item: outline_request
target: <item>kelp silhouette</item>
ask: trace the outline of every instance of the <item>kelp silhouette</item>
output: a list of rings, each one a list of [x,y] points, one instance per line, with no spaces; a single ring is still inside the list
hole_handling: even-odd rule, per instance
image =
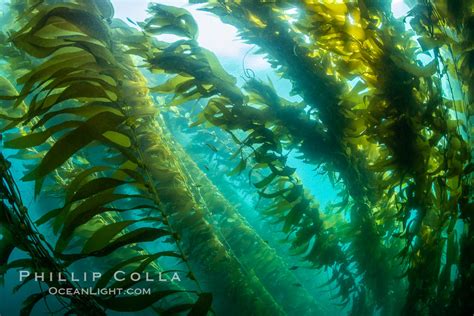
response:
[[[243,87],[225,71],[214,54],[198,45],[198,25],[188,10],[150,3],[148,19],[130,26],[113,18],[113,6],[107,1],[20,1],[11,3],[11,33],[3,46],[6,79],[2,78],[2,131],[19,129],[4,142],[6,147],[20,150],[16,157],[33,161],[31,168],[21,181],[35,181],[36,195],[57,195],[63,199],[63,205],[45,213],[35,224],[18,214],[12,222],[12,207],[6,207],[4,231],[17,232],[16,225],[26,224],[31,228],[49,222],[58,239],[50,250],[45,241],[18,236],[2,239],[2,265],[7,269],[24,265],[34,271],[45,267],[7,260],[14,246],[27,251],[33,260],[38,258],[37,247],[63,270],[81,259],[94,268],[108,267],[94,287],[136,287],[137,281],[112,282],[112,271],[127,267],[130,272],[166,273],[170,257],[186,276],[186,282],[158,284],[150,296],[85,297],[79,301],[72,299],[66,307],[73,312],[91,308],[100,314],[107,309],[132,313],[151,307],[157,314],[324,315],[326,310],[301,285],[284,262],[218,190],[188,152],[173,139],[173,131],[183,117],[193,118],[192,129],[205,130],[214,127],[227,133],[232,157],[240,162],[227,174],[235,178],[245,172],[266,208],[261,215],[274,221],[284,234],[292,252],[314,269],[330,268],[332,276],[325,286],[338,288],[334,303],[349,305],[352,315],[444,314],[472,312],[472,247],[471,153],[472,55],[472,2],[418,1],[409,13],[411,29],[391,15],[389,2],[366,1],[334,3],[326,1],[281,2],[221,1],[207,3],[202,8],[237,28],[242,39],[257,46],[280,76],[289,80],[302,102],[292,102],[281,97],[271,82],[263,82],[248,69]],[[288,162],[290,153],[298,153],[303,161],[326,174],[339,189],[340,202],[323,211]],[[22,310],[26,315],[47,291],[28,297]],[[175,34],[179,39],[164,43],[154,35]],[[420,54],[429,54],[433,60],[425,65],[417,60]],[[151,89],[136,60],[149,70]],[[222,149],[207,143],[214,156],[223,156]],[[160,251],[152,251],[141,243],[153,241]],[[179,106],[164,120],[159,112]],[[287,11],[297,9],[297,22],[292,22]],[[195,110],[196,101],[205,101],[205,105]],[[462,93],[454,93],[454,81]]]

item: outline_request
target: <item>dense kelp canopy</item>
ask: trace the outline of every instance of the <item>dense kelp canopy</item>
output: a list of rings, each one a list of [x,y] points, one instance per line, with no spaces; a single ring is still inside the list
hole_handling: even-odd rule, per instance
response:
[[[31,276],[9,291],[35,290],[23,295],[22,315],[48,312],[99,315],[118,312],[139,314],[240,315],[462,315],[474,312],[474,250],[472,185],[472,135],[474,3],[469,0],[453,1],[405,0],[410,10],[402,17],[393,16],[390,1],[190,1],[189,7],[150,3],[144,21],[114,18],[114,3],[107,0],[12,0],[5,3],[2,17],[0,77],[0,125],[3,141],[1,159],[0,261],[2,278],[13,270],[63,273],[67,281],[56,278],[40,282],[39,290],[30,284],[37,282]],[[270,76],[263,76],[246,65],[243,55],[241,77],[221,65],[223,59],[199,43],[199,28],[192,11],[206,12],[236,29],[241,40],[254,46],[252,54],[262,56],[271,66]],[[146,295],[109,294],[53,297],[47,288],[58,287],[78,290],[86,288],[137,289],[146,286],[152,290]],[[160,278],[162,274],[181,274],[181,282],[156,282],[151,285],[132,276],[145,273]],[[329,178],[325,190],[335,198],[325,204],[326,194],[316,194],[308,175],[319,182]],[[89,282],[75,281],[73,274],[83,270],[100,271],[100,278]],[[37,203],[25,206],[22,195],[31,190]],[[289,84],[291,95],[285,95],[277,78]],[[113,279],[118,269],[128,278]],[[16,165],[25,175],[11,171]]]

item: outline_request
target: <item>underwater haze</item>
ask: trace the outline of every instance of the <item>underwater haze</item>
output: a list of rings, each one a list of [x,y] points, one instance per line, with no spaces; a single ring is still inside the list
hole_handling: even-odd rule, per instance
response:
[[[474,251],[472,183],[472,116],[474,60],[473,41],[474,1],[385,0],[217,1],[193,0],[0,0],[0,179],[0,315],[308,315],[394,316],[399,315],[471,315],[474,311]]]

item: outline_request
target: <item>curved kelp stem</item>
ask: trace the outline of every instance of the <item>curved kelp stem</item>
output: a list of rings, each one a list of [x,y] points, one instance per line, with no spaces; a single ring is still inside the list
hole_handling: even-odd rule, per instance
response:
[[[28,214],[28,210],[23,204],[18,188],[9,169],[11,165],[0,152],[0,229],[2,238],[0,242],[0,266],[2,270],[2,279],[4,271],[14,267],[28,271],[30,276],[36,273],[52,273],[55,278],[46,278],[45,282],[49,287],[58,288],[67,288],[73,290],[80,290],[79,286],[72,281],[68,272],[63,268],[63,264],[55,258],[53,249],[35,227]],[[90,315],[106,315],[103,310],[93,296],[87,295],[79,295],[66,297],[56,296],[57,300],[61,303],[66,311],[80,313],[86,313]],[[21,311],[22,315],[28,315],[37,303],[51,294],[40,286],[41,292],[30,295],[23,305]],[[18,259],[8,262],[9,257],[16,247],[28,253],[30,259]],[[28,277],[22,282],[20,287],[34,278]]]
[[[98,257],[105,256],[124,246],[134,247],[135,242],[148,241],[168,235],[165,230],[151,227],[137,228],[130,232],[123,234],[124,228],[137,223],[139,220],[131,220],[114,223],[98,223],[95,215],[107,212],[123,212],[136,209],[143,209],[148,210],[153,207],[145,203],[140,195],[130,194],[111,194],[110,189],[126,183],[123,179],[132,178],[139,178],[132,170],[125,168],[119,168],[110,177],[110,167],[96,166],[77,174],[73,174],[73,184],[69,188],[64,207],[51,211],[38,221],[43,222],[55,217],[54,229],[58,231],[63,223],[67,226],[62,231],[56,247],[56,251],[62,251],[74,236],[73,232],[83,224],[87,224],[87,230],[92,232],[84,246],[81,254],[63,254],[58,256],[67,261],[75,261],[89,256]],[[126,298],[100,298],[100,303],[106,307],[124,311],[131,311],[143,309],[163,297],[182,293],[182,290],[175,289],[171,285],[169,291],[158,291],[144,301],[136,300],[132,302]],[[135,272],[139,272],[146,268],[152,261],[160,257],[165,256],[180,258],[181,256],[171,251],[162,251],[145,256],[136,251],[133,258],[124,262],[120,267],[134,265],[138,262],[142,262]],[[38,145],[54,133],[54,128],[41,133],[33,133],[7,142],[8,147],[21,148]],[[71,108],[63,109],[39,120],[35,127],[43,126],[45,122],[55,115],[68,114],[83,110],[81,114],[87,117],[110,109],[96,104],[95,108],[91,108],[89,103],[89,108],[79,110]],[[141,203],[135,206],[126,205],[130,208],[120,209],[105,206],[111,202],[122,199],[134,198]],[[201,295],[195,306],[188,303],[179,307],[182,310],[199,308],[205,310],[210,303],[209,295]],[[49,154],[59,147],[64,139],[64,135],[48,150],[37,169],[33,170],[30,174],[38,170],[47,159]],[[72,209],[83,217],[74,219],[74,215],[68,214],[73,220],[64,222],[64,213],[72,206],[78,206]],[[107,272],[96,284],[107,285],[111,276]],[[100,171],[105,173],[107,171],[109,176],[96,179],[88,177]],[[113,284],[117,287],[127,288],[137,282],[127,282]],[[77,201],[84,199],[88,198],[83,204],[77,205]],[[107,236],[117,237],[109,243]],[[80,125],[78,121],[65,127]],[[35,140],[35,135],[46,135],[40,138]],[[62,11],[55,6],[56,12]],[[28,115],[33,111],[30,106]],[[82,56],[75,57],[87,57],[87,53]],[[50,61],[49,67],[55,63]],[[69,6],[65,5],[66,12]],[[86,82],[87,77],[83,77]],[[37,188],[41,185],[37,183]],[[175,311],[177,307],[173,307]]]
[[[120,161],[118,172],[125,173],[132,183],[136,194],[113,193],[117,187],[131,184],[113,175],[92,180],[73,190],[63,207],[49,213],[43,220],[54,219],[53,226],[60,235],[56,248],[57,252],[66,250],[72,237],[71,232],[97,214],[108,210],[108,203],[123,199],[145,203],[145,208],[159,211],[159,217],[124,222],[112,228],[117,229],[144,221],[158,222],[162,228],[141,227],[100,247],[91,242],[99,237],[94,234],[79,253],[64,253],[60,255],[67,260],[75,260],[89,256],[102,257],[129,242],[143,242],[169,236],[177,242],[178,252],[159,252],[155,256],[169,256],[180,258],[189,267],[188,258],[199,264],[199,268],[208,273],[210,279],[230,287],[228,293],[238,306],[272,314],[281,313],[269,296],[265,297],[265,290],[255,282],[249,285],[241,274],[236,260],[228,255],[195,203],[172,156],[160,137],[158,126],[153,126],[154,107],[146,96],[146,89],[142,80],[127,57],[111,41],[105,24],[95,15],[74,4],[62,4],[42,7],[43,11],[33,17],[29,24],[12,37],[18,47],[39,58],[51,57],[26,78],[18,102],[30,93],[34,93],[25,122],[36,116],[41,117],[39,126],[52,121],[55,116],[64,114],[86,116],[87,120],[60,128],[78,127],[63,135],[47,153],[35,170],[25,176],[24,180],[36,180],[37,193],[45,177],[81,149],[90,144],[104,146],[114,150],[114,157]],[[136,301],[131,305],[125,304],[131,300],[123,297],[102,299],[101,304],[114,309],[129,311],[146,307],[151,300],[144,302]],[[42,46],[36,39],[46,27],[61,28],[65,20],[69,28],[42,39],[49,42],[48,47]],[[203,310],[210,303],[209,295],[202,293],[195,305],[188,305],[174,308]],[[55,111],[61,102],[70,99],[89,101]],[[151,295],[156,300],[177,291],[159,291]],[[142,208],[136,204],[127,209],[112,210],[121,212]],[[52,158],[60,149],[65,150],[60,158]],[[197,241],[206,241],[206,247],[198,247]],[[65,143],[70,141],[75,145],[66,150]],[[188,272],[188,277],[194,281],[196,273]],[[32,89],[36,82],[40,83],[41,90]],[[81,70],[69,67],[74,61]],[[49,81],[45,82],[41,75],[49,76]],[[87,172],[96,173],[92,166]],[[76,21],[89,21],[87,25]],[[240,292],[243,287],[250,290]],[[49,132],[56,132],[52,126]],[[68,34],[72,28],[74,34]]]
[[[80,262],[80,269],[90,269],[84,264],[89,264],[92,271],[106,270],[103,273],[109,276],[118,268],[124,269],[137,268],[141,269],[139,265],[144,262],[151,260],[145,271],[151,275],[157,275],[166,274],[167,270],[156,260],[152,260],[155,256],[136,244],[133,248],[120,248],[100,262]],[[76,154],[76,159],[67,161],[54,171],[53,177],[55,183],[45,189],[42,198],[64,198],[74,190],[74,185],[78,185],[78,181],[70,181],[76,176],[80,175],[82,183],[97,179],[95,175],[87,172],[87,166],[91,164],[84,155]],[[16,75],[20,77],[26,74],[30,69],[35,67],[31,57],[7,42],[2,49],[4,59],[8,61],[5,65],[5,73],[11,76]],[[25,161],[42,159],[45,153],[58,141],[54,136],[50,136],[41,147],[41,153],[34,148],[19,149],[14,157]],[[102,228],[109,225],[115,226],[127,219],[119,213],[111,210],[118,208],[113,203],[109,203],[110,211],[95,216],[95,220],[87,226],[98,225]],[[38,119],[34,119],[24,126],[19,127],[19,133],[15,134],[10,133],[5,136],[7,147],[12,144],[8,140],[28,133],[32,128],[44,132],[46,128],[36,126]],[[15,111],[11,111],[11,106],[6,100],[2,106],[10,116],[20,117],[26,114],[27,108],[23,101]],[[194,299],[176,283],[171,287],[179,293],[179,299],[183,305],[191,305]],[[0,84],[4,95],[14,96],[18,94],[15,87],[5,78],[0,77]],[[91,236],[90,229],[83,227],[75,232],[76,243],[85,243]],[[118,233],[117,238],[131,232],[127,227]],[[108,278],[103,278],[97,284],[106,285]],[[136,270],[126,271],[125,275],[129,278],[131,273],[137,272]],[[129,262],[123,262],[123,258],[137,258]],[[158,311],[163,308],[155,304],[153,308]],[[99,178],[107,175],[100,173],[99,168],[97,173]],[[166,306],[169,302],[164,302],[162,306]],[[34,167],[30,164],[25,167]]]
[[[89,264],[91,271],[101,272],[106,275],[99,280],[95,286],[96,290],[99,286],[106,286],[111,279],[111,274],[119,268],[125,270],[124,275],[129,278],[131,273],[136,273],[142,270],[152,276],[167,274],[167,270],[160,266],[156,259],[156,254],[151,254],[137,244],[132,247],[117,249],[105,259],[99,262],[79,262],[81,271]],[[42,198],[64,198],[69,199],[75,186],[96,179],[93,172],[88,172],[87,167],[90,163],[83,155],[76,154],[75,159],[67,161],[53,172],[54,184],[45,189]],[[96,215],[94,219],[74,232],[75,244],[86,243],[94,232],[100,229],[103,231],[126,222],[119,212],[112,211],[117,208],[111,202],[109,211]],[[8,52],[3,57],[9,61],[7,74],[28,73],[28,68],[33,68],[31,58],[13,46],[6,46],[4,52]],[[43,144],[40,152],[33,147],[21,149],[14,155],[15,158],[25,160],[37,160],[43,158],[45,153],[58,141],[54,136],[50,136]],[[20,133],[10,133],[5,135],[6,146],[16,148],[25,146],[13,141],[17,136],[28,134],[33,129],[48,133],[44,126],[36,127],[40,120],[35,118],[24,126],[19,127]],[[186,306],[192,306],[193,298],[176,283],[169,287],[178,293],[171,303]],[[10,105],[6,100],[2,106],[10,116],[22,117],[27,113],[27,106],[22,102],[13,112]],[[0,77],[3,95],[14,96],[19,94],[6,78]],[[169,306],[170,302],[161,302],[161,307],[156,304],[152,307],[156,310],[166,310],[166,306]],[[123,228],[116,237],[126,235],[131,231],[127,228]],[[107,176],[99,171],[107,169],[103,167],[95,170],[99,176]],[[122,290],[134,285],[121,283]],[[29,164],[27,170],[32,169],[34,165]],[[41,218],[37,223],[41,224],[45,222]],[[124,262],[123,258],[132,258]],[[75,271],[74,266],[68,271]],[[81,180],[73,179],[77,176]]]
[[[53,176],[55,183],[42,194],[43,198],[47,197],[54,198],[65,198],[78,183],[74,181],[70,181],[71,175],[87,174],[87,168],[83,168],[91,163],[84,156],[77,154],[75,159],[81,163],[74,163],[74,161],[67,161],[54,172]],[[122,264],[123,258],[132,257],[136,256],[144,260],[155,257],[137,245],[135,245],[133,250],[129,248],[124,248],[118,249],[101,264],[96,263],[91,263],[91,270],[96,272],[98,268],[116,267],[128,267],[139,264],[141,260],[127,264]],[[98,225],[102,228],[109,225],[116,226],[118,222],[122,222],[124,218],[121,213],[110,211],[95,216],[93,223],[89,223],[89,227],[93,225]],[[34,148],[27,148],[21,149],[13,156],[19,159],[30,159],[29,155],[33,154],[39,159],[45,156]],[[75,232],[76,243],[85,243],[91,236],[89,228],[79,229]],[[4,78],[0,77],[4,93],[8,92],[8,95],[17,95],[18,93],[14,87]],[[149,268],[153,271],[146,271],[156,276],[167,271],[162,268],[156,260],[149,264]],[[58,141],[51,135],[42,146],[43,152],[48,150]],[[25,135],[39,121],[34,119],[29,125],[20,127],[20,135]],[[184,293],[179,297],[189,304],[192,302],[192,298],[188,297],[186,292],[178,285],[173,284],[175,289]],[[11,146],[15,147],[15,142],[9,140],[19,136],[11,133],[7,135],[5,143],[7,147]],[[17,109],[17,114],[24,115],[27,110],[26,106],[23,102]],[[79,176],[85,182],[98,179],[92,174],[85,176]],[[130,232],[126,227],[116,235],[119,237],[125,235]],[[116,208],[112,202],[109,207],[112,209]],[[104,272],[108,275],[116,270],[107,270],[112,272]],[[98,172],[99,178],[106,175]],[[105,280],[104,278],[100,283],[105,286]],[[37,128],[44,132],[44,128]],[[84,263],[80,264],[84,269]],[[128,277],[131,272],[127,272]]]

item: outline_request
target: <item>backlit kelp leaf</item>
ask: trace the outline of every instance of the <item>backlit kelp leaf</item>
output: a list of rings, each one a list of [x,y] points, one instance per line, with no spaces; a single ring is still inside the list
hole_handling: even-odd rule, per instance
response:
[[[123,163],[127,160],[139,165],[139,157],[135,154],[133,146],[125,147],[120,144],[109,139],[102,135],[97,140],[103,145],[112,149],[116,150],[116,157],[109,156],[104,159],[107,162],[112,163],[116,163],[118,164]],[[128,121],[132,121],[136,119],[134,118]],[[128,143],[122,143],[126,145]],[[108,151],[111,153],[112,155],[112,151]]]
[[[94,289],[102,288],[107,286],[109,282],[113,279],[113,277],[116,272],[116,271],[123,270],[123,268],[129,266],[127,265],[137,264],[142,261],[148,258],[156,256],[156,255],[147,254],[145,255],[138,255],[134,257],[124,260],[121,261],[102,274],[100,278],[96,283],[94,286]]]
[[[38,92],[39,89],[46,90],[51,90],[55,87],[58,88],[63,87],[72,80],[78,80],[82,77],[84,80],[95,81],[110,89],[111,86],[115,86],[114,80],[108,76],[96,74],[100,69],[95,61],[94,57],[89,53],[83,51],[70,53],[71,48],[64,48],[63,50],[56,53],[47,61],[38,68],[27,74],[18,80],[26,81],[21,91],[21,102],[28,93]]]
[[[38,99],[39,94],[35,95],[29,107],[28,116],[31,117],[45,113],[52,107],[64,101],[73,99],[90,100],[100,100],[106,102],[116,101],[117,96],[113,91],[103,89],[105,88],[92,82],[84,81],[79,81],[77,82],[73,82],[63,90],[59,89],[61,92],[50,94],[42,99]]]
[[[316,237],[317,231],[311,227],[305,227],[297,232],[295,240],[294,240],[290,249],[290,253],[294,254],[295,255],[301,255],[307,251],[310,244],[310,242],[315,235]]]
[[[97,74],[100,70],[95,62],[91,62],[78,65],[81,70],[73,67],[74,62],[69,60],[61,60],[62,55],[58,55],[59,62],[52,63],[52,65],[35,74],[35,73],[30,74],[31,77],[23,87],[21,95],[16,104],[22,101],[28,93],[37,92],[30,106],[29,115],[38,114],[56,104],[71,99],[80,98],[82,94],[83,99],[95,97],[104,101],[109,102],[116,99],[116,95],[115,90],[116,82],[109,76]],[[41,91],[46,91],[52,95],[41,100],[38,100]],[[83,57],[87,60],[91,58],[90,53]],[[46,75],[46,78],[38,77],[42,74]],[[81,60],[82,56],[78,56],[77,59]],[[48,61],[55,60],[55,57]],[[37,85],[33,90],[33,85]]]
[[[199,296],[198,300],[193,306],[191,310],[188,315],[189,316],[206,316],[211,307],[213,298],[212,293],[200,293]]]
[[[195,90],[193,90],[192,93],[188,93],[180,96],[178,96],[172,100],[172,101],[167,104],[169,107],[173,107],[178,106],[186,102],[187,102],[198,99],[201,97],[201,94]]]
[[[247,165],[247,160],[245,159],[241,159],[238,165],[227,175],[232,176],[239,174],[243,171],[244,171]]]
[[[302,196],[303,192],[303,186],[301,185],[295,185],[291,190],[285,197],[284,195],[285,200],[286,200],[291,203],[292,202],[296,201],[298,198]]]
[[[124,296],[119,296],[108,299],[99,299],[100,303],[105,307],[116,311],[125,312],[135,312],[140,311],[149,307],[156,302],[165,297],[182,292],[184,292],[180,290],[167,290],[163,291],[155,292],[150,295],[132,296],[128,297]]]
[[[4,146],[7,148],[23,149],[37,146],[41,145],[45,143],[47,139],[57,132],[66,129],[74,128],[80,126],[83,122],[75,121],[66,121],[53,126],[41,132],[29,134],[9,140],[5,141]]]
[[[197,56],[203,56],[205,61],[208,65],[211,71],[212,75],[212,81],[218,83],[226,83],[230,85],[227,88],[237,92],[237,94],[241,95],[240,89],[238,89],[234,86],[237,82],[236,78],[228,73],[223,67],[219,61],[217,57],[213,52],[201,47],[197,48],[199,55]],[[226,93],[225,95],[229,97],[232,96],[232,93]]]
[[[44,292],[37,293],[30,295],[27,299],[23,301],[20,312],[20,316],[29,316],[31,313],[34,307],[37,303],[48,295],[49,295],[48,291],[44,291]]]
[[[92,62],[89,67],[87,64],[82,66],[83,69],[79,70],[72,68],[68,65],[59,69],[50,80],[41,83],[41,89],[44,91],[53,91],[56,89],[60,89],[65,88],[74,83],[77,82],[85,81],[89,83],[100,87],[109,95],[116,95],[116,89],[117,83],[111,76],[100,73],[103,69],[103,68]]]
[[[409,62],[397,57],[392,57],[392,59],[398,67],[399,67],[409,73],[418,77],[429,77],[436,73],[437,68],[437,64],[436,60],[434,60],[425,66],[419,66],[415,64],[409,63]]]
[[[15,127],[19,123],[23,120],[22,113],[21,111],[16,110],[9,108],[16,103],[15,102],[19,97],[18,93],[16,89],[9,80],[2,76],[0,76],[0,119],[1,127],[0,132],[6,131],[11,129]]]
[[[273,173],[274,173],[280,176],[285,177],[290,176],[294,174],[296,170],[296,168],[288,167],[289,166],[284,166],[284,168],[280,169],[275,166],[272,164],[270,164],[269,167]]]
[[[150,88],[150,92],[165,93],[172,93],[177,86],[185,82],[194,81],[193,77],[178,75],[169,79],[164,83],[154,87]]]
[[[309,205],[309,201],[304,201],[306,202],[301,202],[296,204],[285,217],[284,220],[285,220],[283,228],[283,232],[288,233],[289,233],[290,229],[300,221],[304,213],[304,212]]]
[[[83,105],[79,107],[67,108],[55,111],[51,111],[43,115],[41,119],[36,123],[32,127],[33,130],[37,128],[42,126],[51,119],[63,114],[68,115],[68,114],[81,116],[82,117],[89,118],[99,113],[104,112],[111,112],[117,115],[121,115],[120,111],[112,107],[106,103],[92,102],[93,103]]]
[[[145,269],[155,260],[159,257],[162,256],[174,257],[181,258],[178,256],[176,256],[175,252],[171,251],[166,251],[158,253],[156,256],[151,256],[145,259],[133,270],[128,273],[123,280],[118,281],[111,284],[111,288],[130,288],[142,280],[133,280],[130,276],[132,273],[137,274],[135,273],[142,274]],[[177,288],[176,286],[171,286],[167,288]],[[155,276],[151,275],[152,279]]]
[[[274,203],[269,208],[262,210],[263,214],[267,215],[278,216],[286,212],[291,208],[292,204],[283,199],[279,199],[278,202]]]
[[[21,48],[27,47],[28,50],[35,51],[34,55],[39,58],[45,58],[56,53],[56,52],[73,47],[80,47],[97,54],[96,59],[103,59],[107,57],[114,57],[105,48],[103,43],[83,35],[76,35],[72,34],[64,37],[65,38],[43,38],[35,36],[31,37],[20,34],[14,41],[15,45]]]
[[[431,50],[435,48],[438,48],[450,42],[445,40],[449,39],[446,37],[441,38],[429,37],[421,37],[417,39],[423,51],[427,51]]]
[[[30,71],[18,79],[18,83],[23,85],[22,89],[20,93],[21,98],[17,101],[16,106],[30,93],[41,87],[41,84],[49,81],[58,70],[61,70],[66,64],[71,71],[83,68],[86,64],[93,64],[95,58],[90,54],[81,50],[79,51],[67,49],[57,51],[51,58]]]
[[[63,209],[64,208],[58,208],[51,210],[44,214],[39,218],[35,221],[35,224],[39,226],[44,224],[49,221],[56,218],[56,217],[62,213]]]
[[[0,100],[11,100],[15,99],[18,95],[18,93],[16,89],[9,80],[2,76],[0,76]],[[2,106],[3,108],[3,103],[0,103]]]
[[[45,156],[37,168],[22,178],[25,181],[38,180],[44,177],[62,164],[72,156],[76,152],[100,137],[105,132],[114,129],[126,119],[124,116],[120,116],[109,112],[102,112],[89,119],[76,129],[60,138],[52,147]]]
[[[87,0],[91,2],[91,4],[95,6],[95,7],[103,18],[108,19],[112,19],[114,15],[114,8],[112,4],[109,0],[95,1]]]
[[[85,254],[94,252],[99,250],[103,248],[118,234],[128,226],[137,222],[138,221],[132,220],[127,221],[117,222],[102,227],[97,230],[86,242],[83,247],[81,252]]]
[[[262,191],[258,191],[258,194],[263,197],[268,198],[273,198],[281,196],[283,196],[283,194],[291,190],[291,188],[285,188],[271,193],[267,193]]]
[[[32,37],[40,30],[47,25],[52,17],[60,18],[72,25],[77,29],[92,38],[100,40],[106,43],[110,43],[110,36],[102,21],[95,15],[84,10],[73,4],[59,4],[50,9],[39,11],[39,13],[29,20],[18,33],[21,34],[27,34],[27,36]],[[18,36],[13,36],[12,40],[18,45],[31,55],[37,57],[43,57],[41,56],[35,56],[36,51],[26,44],[23,48],[20,43],[23,41],[18,41]]]
[[[185,9],[153,3],[148,6],[148,11],[154,15],[143,23],[139,24],[148,32],[154,34],[172,34],[180,36],[184,36],[193,39],[197,38],[198,32],[198,27],[192,15]]]
[[[131,180],[132,179],[141,184],[147,183],[146,182],[146,181],[143,174],[135,169],[139,167],[135,164],[135,168],[133,168],[124,164],[123,166],[114,173],[113,177],[117,179],[122,180],[126,179],[128,176]]]
[[[147,60],[150,65],[151,69],[162,69],[169,73],[175,73],[180,75],[175,77],[169,82],[164,84],[163,90],[169,89],[171,83],[175,84],[175,96],[185,93],[186,97],[198,93],[203,97],[211,96],[217,93],[221,93],[237,104],[243,104],[243,96],[240,90],[235,86],[236,78],[226,72],[219,62],[217,58],[212,52],[200,47],[193,41],[189,41],[181,40],[169,45],[164,51]],[[195,78],[183,82],[179,82],[182,76],[186,77]],[[191,50],[192,56],[188,56],[187,50]]]
[[[200,86],[196,86],[195,82],[194,80],[190,80],[178,84],[174,89],[175,96],[180,95],[184,95],[182,96],[193,94],[197,92],[198,92],[202,95],[201,96],[205,95],[205,92],[200,89],[199,90]]]
[[[0,129],[0,133],[2,133],[16,127],[24,118],[22,117],[13,117],[6,115],[4,115],[0,113],[0,123],[1,121],[1,120],[5,120],[5,126],[1,127]],[[9,122],[11,123],[6,123]]]
[[[99,173],[108,170],[112,169],[111,168],[110,166],[95,166],[88,169],[82,171],[74,177],[67,187],[66,189],[66,193],[65,197],[66,201],[72,200],[71,199],[71,198],[77,190],[77,188],[81,185],[83,181],[87,179],[95,173]]]
[[[103,136],[111,142],[117,145],[122,147],[127,148],[131,146],[131,142],[130,137],[122,133],[114,131],[108,131],[103,134]]]
[[[95,214],[88,214],[88,216],[91,216],[103,213],[110,212],[124,212],[136,210],[159,210],[158,208],[152,205],[141,204],[127,208],[100,207],[96,209],[97,213]],[[61,208],[57,208],[50,211],[43,215],[35,221],[35,224],[39,226],[49,221],[54,219],[58,216],[63,215],[64,209],[62,206]],[[60,222],[52,227],[55,228],[55,232],[59,231],[60,227]]]
[[[34,90],[33,87],[38,87],[39,83],[46,83],[59,71],[63,68],[67,68],[71,71],[69,68],[83,69],[87,69],[87,65],[93,65],[94,60],[94,56],[83,50],[76,48],[62,48],[51,55],[51,58],[45,61],[19,78],[17,79],[17,83],[23,85],[23,89],[27,94],[29,90]]]
[[[138,228],[130,232],[128,232],[122,235],[101,248],[93,251],[89,253],[73,254],[57,254],[62,258],[68,261],[72,260],[76,260],[90,256],[100,257],[105,256],[109,254],[122,247],[136,244],[137,243],[154,241],[155,240],[162,237],[171,235],[171,233],[163,229],[144,227],[142,228]]]
[[[274,173],[272,173],[260,181],[256,183],[254,183],[254,186],[258,189],[259,189],[263,188],[267,186],[275,179],[277,175]]]
[[[102,288],[107,286],[110,281],[113,280],[114,275],[117,271],[122,270],[126,267],[130,266],[141,265],[141,262],[147,261],[147,265],[151,263],[155,260],[161,257],[173,257],[180,258],[179,254],[175,252],[169,251],[164,251],[152,254],[140,255],[121,261],[101,275],[100,279],[99,279],[94,286],[94,289]]]
[[[124,199],[142,198],[146,200],[148,197],[143,195],[129,194],[115,194],[111,192],[113,190],[108,190],[99,193],[85,200],[76,207],[70,210],[65,214],[65,218],[61,219],[59,216],[57,219],[57,224],[61,223],[63,226],[61,237],[58,241],[56,247],[62,248],[66,246],[69,237],[71,237],[75,229],[81,225],[87,222],[96,215],[104,211],[108,211],[108,209],[102,209],[109,203]],[[62,208],[66,212],[70,206],[69,202]]]
[[[29,54],[38,58],[44,58],[55,52],[59,48],[67,46],[66,42],[64,40],[52,39],[47,40],[39,38],[33,38],[33,43],[29,42],[30,39],[25,35],[19,34],[12,40],[15,44],[15,46],[23,50],[27,50]],[[53,45],[58,43],[58,46]],[[64,44],[60,47],[59,44]]]
[[[93,195],[107,190],[116,188],[122,185],[132,183],[130,182],[124,181],[112,178],[108,178],[100,177],[101,178],[94,179],[84,184],[76,190],[74,195],[68,200],[68,204],[82,199],[87,198]]]

